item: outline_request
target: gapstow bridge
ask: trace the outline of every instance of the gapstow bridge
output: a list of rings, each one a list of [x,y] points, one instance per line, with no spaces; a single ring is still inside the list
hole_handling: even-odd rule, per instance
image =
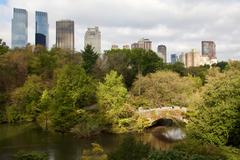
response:
[[[187,119],[185,119],[186,111],[187,113],[187,108],[183,107],[174,106],[170,107],[163,107],[151,109],[146,109],[140,108],[137,110],[137,114],[139,114],[139,116],[144,118],[148,120],[149,120],[150,124],[151,124],[150,127],[155,125],[159,125],[159,123],[165,123],[165,122],[169,123],[169,120],[171,124],[172,123],[175,121],[187,123]]]

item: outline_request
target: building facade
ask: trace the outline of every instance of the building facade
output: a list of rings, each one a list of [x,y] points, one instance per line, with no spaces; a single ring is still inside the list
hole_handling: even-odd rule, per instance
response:
[[[164,45],[158,45],[157,52],[158,56],[163,59],[163,62],[166,63],[167,61],[167,47]]]
[[[216,47],[215,42],[211,41],[202,41],[202,56],[207,56],[211,59],[216,59]]]
[[[118,45],[114,44],[113,44],[111,48],[112,49],[119,49]]]
[[[136,43],[133,43],[131,46],[132,49],[137,48],[141,48],[147,50],[151,50],[152,48],[152,41],[148,40],[150,39],[143,38],[141,39]]]
[[[128,45],[123,45],[123,49],[130,49],[130,46]]]
[[[201,57],[200,53],[199,53],[194,50],[192,50],[192,51],[185,54],[185,65],[187,68],[190,67],[196,67],[201,65]]]
[[[47,48],[48,48],[49,44],[49,29],[48,18],[48,14],[45,12],[36,11],[35,14],[36,26],[35,41],[35,45],[41,45]]]
[[[28,42],[28,14],[26,10],[24,9],[14,8],[13,11],[12,28],[12,48],[21,48],[26,46]]]
[[[62,49],[74,51],[74,21],[70,20],[61,20],[56,22],[56,47],[58,48],[62,48]]]
[[[95,52],[100,53],[101,53],[101,31],[100,33],[99,27],[96,27],[92,28],[88,28],[85,34],[84,43],[85,48],[87,45],[91,45],[94,49]]]
[[[177,54],[171,54],[171,63],[174,64],[178,61],[178,57]]]

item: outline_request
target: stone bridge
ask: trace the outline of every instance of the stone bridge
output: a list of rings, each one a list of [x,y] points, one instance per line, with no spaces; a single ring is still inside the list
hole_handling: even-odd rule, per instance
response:
[[[178,121],[187,123],[187,119],[186,121],[185,117],[187,110],[187,108],[183,107],[174,106],[172,107],[163,107],[151,109],[147,109],[139,108],[137,112],[141,117],[148,119],[151,125],[151,126],[156,122],[162,119],[169,119],[173,121]]]

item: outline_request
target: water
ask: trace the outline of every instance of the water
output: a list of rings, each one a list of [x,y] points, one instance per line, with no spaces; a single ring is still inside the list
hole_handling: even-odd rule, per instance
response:
[[[120,135],[112,134],[102,134],[89,138],[78,139],[69,134],[67,135],[63,135],[54,133],[50,133],[42,131],[37,125],[33,124],[9,125],[4,125],[0,125],[0,160],[11,160],[12,155],[21,150],[28,151],[43,151],[48,153],[50,157],[50,160],[79,160],[81,156],[83,149],[87,149],[91,148],[91,143],[98,143],[103,146],[104,150],[108,153],[116,149],[123,140],[125,138],[131,134],[118,134]],[[134,136],[138,139],[142,140],[144,143],[148,144],[153,148],[160,150],[165,150],[170,148],[177,143],[174,139],[175,135],[178,139],[184,133],[178,128],[171,128],[157,127],[152,130],[145,133],[139,135],[135,134]],[[174,134],[170,133],[174,131]]]

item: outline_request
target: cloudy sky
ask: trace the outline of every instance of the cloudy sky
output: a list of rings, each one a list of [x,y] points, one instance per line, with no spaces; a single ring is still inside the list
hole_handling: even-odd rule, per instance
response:
[[[55,24],[56,20],[67,19],[71,19],[75,21],[75,45],[77,50],[83,49],[84,33],[88,27],[99,26],[102,33],[102,50],[109,49],[113,43],[120,46],[134,42],[143,37],[153,40],[153,50],[156,50],[157,44],[165,44],[168,48],[168,54],[185,52],[194,48],[198,51],[201,51],[201,40],[214,40],[217,46],[217,55],[219,60],[240,59],[240,0],[0,0],[0,37],[4,39],[11,46],[11,22],[13,7],[27,9],[29,16],[29,42],[34,43],[35,28],[34,13],[36,10],[48,12],[49,19],[50,47],[55,43]]]

